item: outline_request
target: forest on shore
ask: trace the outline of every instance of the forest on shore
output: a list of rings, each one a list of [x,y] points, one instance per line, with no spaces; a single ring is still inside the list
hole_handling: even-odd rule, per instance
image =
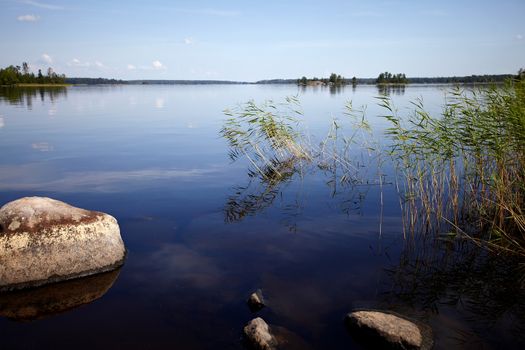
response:
[[[24,61],[21,66],[15,66],[11,65],[0,70],[0,85],[7,85],[5,86],[24,84],[66,84],[66,76],[63,74],[57,74],[50,66],[47,70],[46,75],[43,74],[41,69],[38,70],[36,75],[32,72],[28,63]]]

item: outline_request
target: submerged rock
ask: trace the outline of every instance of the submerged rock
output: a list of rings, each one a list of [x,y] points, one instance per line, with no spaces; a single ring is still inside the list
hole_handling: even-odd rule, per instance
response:
[[[377,311],[357,311],[348,314],[346,320],[352,331],[354,331],[357,337],[372,346],[380,345],[381,347],[385,347],[397,349],[431,349],[433,345],[432,332],[430,327],[419,322],[407,320],[404,317],[389,313]]]
[[[125,257],[125,249],[116,219],[104,213],[77,208],[60,201],[41,197],[25,197],[9,203],[0,208],[0,290],[11,290],[37,286],[48,283],[66,280],[112,270],[122,265]]]
[[[250,321],[244,328],[244,334],[251,345],[254,349],[261,350],[273,350],[277,349],[277,339],[271,334],[269,325],[261,318],[259,317]]]
[[[102,297],[111,287],[119,275],[120,269],[112,271],[81,278],[50,284],[36,288],[27,289],[0,293],[0,316],[19,321],[27,321],[47,318],[70,310],[92,302]]]
[[[257,290],[257,291],[251,294],[247,302],[249,307],[252,312],[258,311],[266,306],[264,298],[260,289]]]

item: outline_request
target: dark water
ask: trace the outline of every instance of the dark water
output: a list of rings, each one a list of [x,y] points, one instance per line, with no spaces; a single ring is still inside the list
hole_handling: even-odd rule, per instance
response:
[[[331,183],[329,174],[311,169],[271,188],[249,177],[247,163],[229,161],[227,143],[218,135],[225,117],[221,111],[251,99],[260,101],[298,95],[304,110],[304,123],[309,133],[320,139],[326,134],[333,117],[341,118],[345,102],[351,99],[356,107],[367,104],[367,116],[379,135],[386,125],[375,97],[388,92],[401,113],[410,113],[410,101],[422,97],[429,112],[438,113],[444,101],[444,86],[414,86],[382,92],[373,86],[338,89],[315,88],[299,89],[294,86],[147,86],[71,87],[66,89],[26,90],[4,89],[0,91],[0,205],[23,196],[49,196],[83,208],[107,212],[118,219],[129,254],[121,271],[22,293],[0,296],[2,348],[114,348],[242,349],[242,327],[257,315],[274,325],[286,328],[300,348],[328,349],[359,348],[343,325],[344,315],[356,308],[391,309],[426,322],[434,328],[436,348],[519,348],[524,345],[524,298],[519,264],[509,258],[494,258],[466,243],[456,244],[427,239],[414,245],[404,242],[398,198],[388,172],[383,190],[384,206],[381,214],[379,187],[372,172],[369,186],[342,186]],[[246,305],[247,296],[260,287],[270,305],[254,315]]]

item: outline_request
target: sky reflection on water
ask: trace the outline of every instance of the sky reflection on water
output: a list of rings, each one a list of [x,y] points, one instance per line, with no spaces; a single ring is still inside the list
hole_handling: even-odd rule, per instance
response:
[[[456,334],[467,329],[486,347],[501,342],[510,347],[523,343],[504,322],[495,323],[494,329],[476,327],[485,321],[466,318],[462,310],[445,303],[445,297],[437,295],[432,308],[427,308],[419,295],[408,297],[391,288],[396,281],[406,288],[412,284],[397,280],[399,275],[410,276],[412,264],[418,260],[404,249],[398,199],[393,184],[384,185],[384,205],[381,238],[379,234],[379,187],[375,184],[359,187],[331,186],[327,173],[311,170],[275,187],[271,200],[263,198],[264,184],[250,181],[247,162],[229,162],[226,141],[218,136],[225,117],[222,110],[250,100],[281,99],[297,94],[304,110],[304,122],[309,132],[319,139],[325,136],[333,117],[342,118],[345,102],[351,98],[356,106],[367,105],[367,116],[379,133],[386,125],[375,99],[381,92],[374,86],[347,87],[336,91],[280,86],[127,86],[75,87],[54,91],[0,91],[0,196],[2,204],[22,196],[41,195],[53,197],[81,207],[108,212],[118,219],[129,254],[117,280],[104,296],[90,304],[36,322],[22,323],[0,319],[6,348],[43,347],[66,348],[164,348],[170,346],[201,349],[242,348],[240,338],[243,325],[254,316],[244,302],[250,293],[261,287],[271,306],[258,313],[269,322],[286,328],[314,348],[358,348],[341,323],[345,314],[355,308],[390,306],[430,322],[435,328],[438,349],[460,344]],[[444,94],[442,86],[409,86],[389,93],[401,113],[410,112],[409,101],[421,96],[430,112],[439,113]],[[524,320],[513,321],[518,327]],[[87,329],[93,336],[85,337]]]

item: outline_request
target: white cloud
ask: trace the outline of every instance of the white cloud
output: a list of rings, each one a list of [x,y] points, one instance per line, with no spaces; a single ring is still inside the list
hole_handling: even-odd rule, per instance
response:
[[[53,60],[51,56],[45,53],[41,55],[41,59],[44,63],[51,64],[53,63]]]
[[[184,38],[184,42],[186,45],[190,45],[194,43],[194,42],[193,38],[187,37],[189,38]]]
[[[166,70],[167,68],[163,63],[158,60],[156,60],[151,62],[151,65],[141,65],[137,66],[133,64],[127,64],[126,66],[127,70],[131,71],[136,70],[146,71],[157,70]]]
[[[87,68],[92,67],[98,69],[106,69],[109,68],[100,61],[96,60],[94,62],[84,61],[81,60],[77,58],[73,58],[70,62],[67,63],[68,66],[77,67],[82,67]]]
[[[68,66],[79,67],[90,67],[91,65],[91,63],[89,62],[85,62],[78,60],[80,59],[74,58],[69,62],[67,64]]]
[[[516,36],[517,41],[518,40],[522,40],[523,39],[523,35],[519,34],[517,35]]]
[[[153,68],[158,70],[162,69],[166,69],[166,66],[162,64],[159,60],[156,60],[152,62],[152,66]]]
[[[22,15],[17,17],[17,20],[23,22],[33,22],[38,21],[40,17],[32,14],[28,14],[26,15]]]
[[[43,3],[35,1],[29,0],[21,0],[20,3],[33,6],[35,7],[47,9],[52,10],[61,10],[64,8],[61,6]]]

